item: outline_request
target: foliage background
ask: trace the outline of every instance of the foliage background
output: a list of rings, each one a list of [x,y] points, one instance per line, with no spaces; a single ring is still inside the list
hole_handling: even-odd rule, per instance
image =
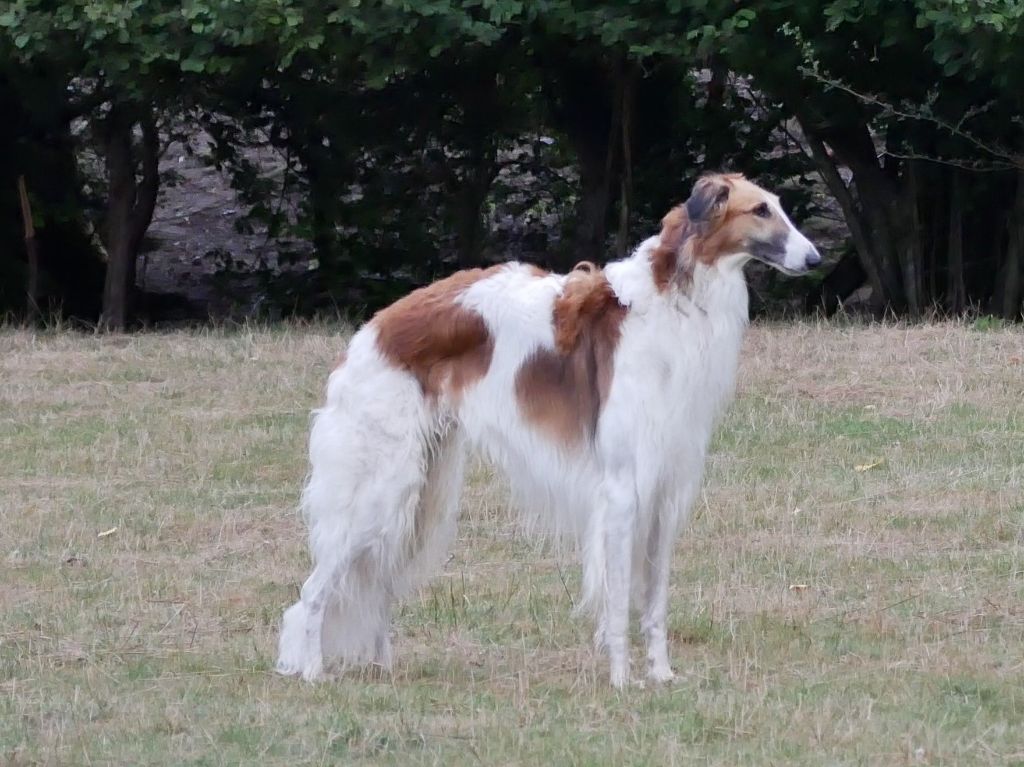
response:
[[[16,0],[0,4],[0,101],[8,118],[0,130],[0,308],[20,314],[59,314],[114,328],[211,313],[210,290],[229,297],[236,313],[362,313],[412,286],[461,267],[518,257],[562,269],[581,259],[608,260],[654,229],[666,208],[686,196],[693,178],[706,169],[737,169],[780,191],[788,207],[829,245],[829,271],[783,288],[755,274],[757,308],[834,311],[851,300],[877,315],[982,312],[1020,319],[1024,265],[1024,166],[1022,162],[1023,6],[1012,0],[777,0],[740,6],[727,0],[697,2],[458,0],[230,0],[185,2]],[[174,196],[204,191],[176,171],[174,157],[214,169],[215,184],[232,186],[229,212],[195,257],[174,267],[175,246],[158,223],[175,219]],[[24,175],[37,229],[38,280],[30,287],[16,181]],[[232,239],[233,233],[263,240],[258,257]],[[166,278],[157,290],[146,287],[141,270],[164,271]]]

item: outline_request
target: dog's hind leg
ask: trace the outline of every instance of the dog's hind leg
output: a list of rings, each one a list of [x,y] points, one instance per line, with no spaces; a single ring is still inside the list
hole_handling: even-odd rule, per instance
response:
[[[374,664],[388,667],[391,661],[390,636],[393,602],[406,591],[406,576],[412,556],[416,514],[423,491],[425,444],[395,446],[390,458],[357,493],[352,523],[343,534],[333,538],[334,528],[328,524],[321,533],[327,538],[316,543],[318,563],[334,559],[339,562],[335,578],[335,602],[327,612],[323,627],[322,645],[326,659],[340,661],[343,666]]]
[[[279,645],[279,650],[276,668],[278,672],[286,675],[299,674],[308,681],[319,678],[323,671],[324,657],[322,643],[324,616],[333,597],[333,586],[340,568],[318,565],[302,587],[300,599],[285,612]]]
[[[335,372],[329,385],[327,405],[317,414],[310,436],[311,471],[301,502],[309,527],[313,572],[303,587],[300,601],[286,611],[281,634],[277,667],[280,672],[315,679],[332,660],[344,666],[389,661],[389,636],[392,604],[403,583],[412,553],[416,513],[424,485],[432,415],[417,381],[403,372],[375,367],[358,379],[343,369]]]
[[[343,589],[335,600],[329,602],[323,629],[323,647],[326,658],[338,658],[349,664],[371,664],[390,671],[392,661],[391,630],[393,605],[441,567],[455,534],[464,455],[461,437],[454,427],[447,429],[436,427],[425,437],[415,467],[394,461],[380,473],[391,478],[381,480],[380,495],[367,505],[378,510],[371,531],[364,538],[365,544],[350,566],[344,568]]]

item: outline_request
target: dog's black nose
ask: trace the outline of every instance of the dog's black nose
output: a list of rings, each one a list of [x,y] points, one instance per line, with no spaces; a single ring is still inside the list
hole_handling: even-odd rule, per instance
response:
[[[805,256],[806,269],[813,269],[819,266],[822,261],[821,257],[817,250],[812,248],[812,250]]]

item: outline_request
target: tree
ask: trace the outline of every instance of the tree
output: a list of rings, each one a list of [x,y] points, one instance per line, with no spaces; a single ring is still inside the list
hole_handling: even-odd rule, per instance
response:
[[[0,53],[9,55],[21,71],[46,70],[60,87],[60,119],[66,126],[79,119],[88,125],[87,138],[104,160],[106,198],[101,225],[107,258],[100,325],[109,329],[123,329],[130,316],[135,284],[135,263],[143,237],[151,221],[159,188],[160,123],[193,109],[206,81],[243,64],[245,52],[272,38],[274,54],[289,59],[297,49],[315,44],[316,35],[303,28],[301,10],[286,2],[255,0],[244,5],[225,1],[212,3],[130,2],[51,3],[44,0],[16,0],[0,14]]]
[[[1016,182],[1013,146],[1020,144],[1020,126],[1012,121],[1020,112],[1019,89],[1007,76],[995,77],[997,67],[1021,71],[1019,36],[1020,6],[1012,3],[963,2],[952,5],[927,1],[891,3],[878,0],[836,0],[822,3],[777,3],[758,12],[744,29],[717,38],[731,66],[754,77],[755,85],[796,117],[813,160],[843,210],[861,267],[871,286],[876,311],[892,310],[918,316],[933,302],[942,301],[953,311],[962,309],[966,299],[989,303],[1009,316],[1019,313],[1019,289],[1013,288],[998,301],[990,279],[992,262],[1001,263],[1000,272],[1017,276],[1004,282],[1009,286],[1019,282],[1016,248],[1007,245],[1007,231],[1017,229],[1012,206],[998,201],[1013,197]],[[987,37],[989,54],[978,54],[975,45],[986,47]],[[719,14],[733,13],[723,3]],[[762,51],[774,52],[767,62]]]
[[[808,170],[817,170],[841,209],[852,237],[849,253],[810,299],[832,309],[865,279],[876,310],[919,315],[937,303],[954,313],[979,304],[1010,317],[1019,315],[1024,281],[1024,177],[1021,173],[1022,7],[1011,0],[855,0],[785,1],[741,7],[730,0],[654,4],[628,0],[408,0],[353,0],[327,5],[306,0],[67,2],[12,0],[0,12],[0,93],[20,102],[6,142],[37,149],[56,137],[66,164],[57,175],[69,213],[58,216],[54,181],[37,172],[28,179],[50,232],[57,217],[81,232],[87,209],[71,159],[99,155],[102,201],[97,222],[106,250],[101,325],[119,329],[131,321],[136,259],[159,194],[158,156],[174,125],[203,126],[215,140],[211,161],[230,172],[269,237],[287,232],[312,243],[316,294],[303,308],[339,302],[370,305],[445,271],[498,258],[486,221],[515,197],[516,215],[531,206],[556,211],[568,236],[540,251],[538,259],[559,268],[624,252],[705,169],[739,169],[781,189],[789,208],[809,209]],[[278,148],[285,170],[264,173],[249,150],[260,143]],[[85,235],[76,263],[96,264]],[[49,283],[58,273],[51,248],[44,247]],[[20,261],[0,262],[22,281]],[[25,173],[20,158],[0,173]],[[509,183],[516,173],[533,187]]]

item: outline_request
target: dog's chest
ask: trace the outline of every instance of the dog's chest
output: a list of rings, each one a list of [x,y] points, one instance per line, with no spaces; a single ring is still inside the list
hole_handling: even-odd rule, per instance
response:
[[[624,334],[622,352],[616,359],[615,377],[625,377],[621,392],[635,410],[643,413],[643,429],[661,434],[649,434],[663,444],[679,441],[707,441],[718,416],[731,399],[735,385],[737,365],[746,321],[746,303],[742,305],[709,306],[707,310],[691,309],[688,313],[664,312],[659,316],[647,316],[645,325]]]

